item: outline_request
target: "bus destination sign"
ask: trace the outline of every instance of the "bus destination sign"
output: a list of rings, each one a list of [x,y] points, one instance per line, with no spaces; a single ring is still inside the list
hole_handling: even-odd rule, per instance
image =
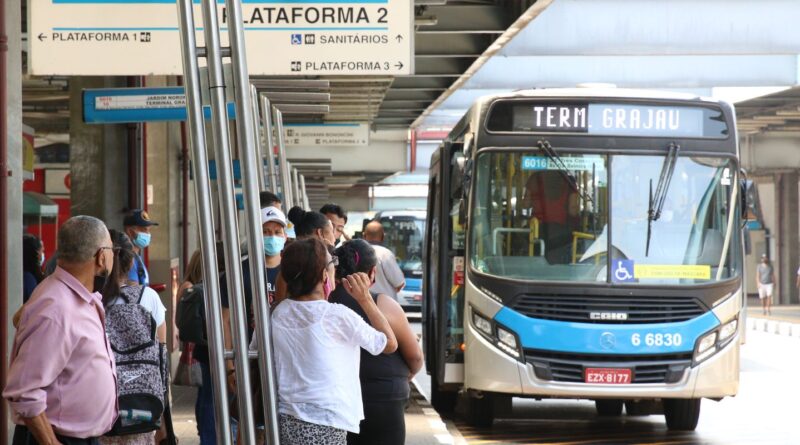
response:
[[[490,118],[489,131],[508,131],[508,128],[491,128],[496,126],[509,127],[503,121],[508,118],[510,112],[512,132],[578,133],[593,135],[655,137],[724,138],[728,136],[727,126],[721,111],[716,109],[703,107],[646,105],[602,103],[579,104],[535,103],[527,102],[523,104],[510,102],[496,106],[492,113],[498,113],[498,120]],[[506,108],[509,104],[511,109]]]

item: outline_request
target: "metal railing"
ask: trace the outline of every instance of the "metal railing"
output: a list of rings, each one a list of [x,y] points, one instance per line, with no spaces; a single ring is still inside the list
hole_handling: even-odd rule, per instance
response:
[[[263,245],[261,238],[259,191],[267,184],[277,186],[273,168],[265,176],[263,166],[265,157],[268,165],[272,165],[271,123],[268,116],[269,102],[262,102],[262,119],[268,148],[266,156],[257,137],[259,102],[249,82],[246,60],[241,0],[225,0],[230,48],[222,48],[218,18],[218,3],[214,0],[201,0],[202,27],[206,47],[197,46],[192,0],[178,0],[178,7],[191,148],[195,177],[201,246],[203,258],[208,336],[218,444],[228,445],[232,440],[226,376],[226,360],[233,360],[236,380],[236,395],[240,444],[256,444],[251,384],[247,310],[245,301],[241,251],[239,243],[239,216],[236,206],[232,158],[233,146],[231,140],[226,103],[226,84],[223,67],[223,57],[230,57],[233,74],[232,85],[227,85],[234,93],[236,128],[236,145],[241,165],[244,205],[244,223],[249,254],[250,280],[254,317],[259,375],[266,428],[265,440],[267,445],[279,444],[276,404],[277,394],[272,361]],[[220,233],[226,268],[226,284],[231,308],[231,351],[225,351],[215,236],[212,196],[209,177],[207,152],[213,149],[218,172],[217,188],[220,219]],[[198,61],[202,57],[207,60],[208,91],[210,99],[212,144],[207,140],[200,82],[201,73]],[[282,130],[282,116],[276,110],[275,118],[278,128],[281,185],[288,203],[293,203],[292,186],[286,167]]]

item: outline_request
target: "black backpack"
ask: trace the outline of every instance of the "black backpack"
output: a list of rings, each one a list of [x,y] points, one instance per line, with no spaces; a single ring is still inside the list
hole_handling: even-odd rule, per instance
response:
[[[106,310],[106,333],[115,357],[117,376],[119,416],[111,430],[105,435],[118,436],[151,432],[160,428],[162,415],[165,408],[165,397],[169,383],[166,347],[157,340],[156,333],[156,323],[151,313],[140,304],[145,287],[137,285],[122,287],[120,297],[125,303],[110,305]]]
[[[189,342],[199,345],[204,346],[208,344],[206,330],[204,292],[202,282],[185,290],[177,304],[175,315],[176,325],[179,331],[179,339],[184,342]]]

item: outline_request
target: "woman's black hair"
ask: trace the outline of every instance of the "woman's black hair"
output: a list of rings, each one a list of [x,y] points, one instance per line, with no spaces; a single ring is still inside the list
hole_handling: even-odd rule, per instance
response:
[[[323,229],[330,223],[326,216],[321,213],[312,211],[305,211],[300,207],[296,206],[291,208],[288,214],[288,219],[294,224],[296,236],[299,238],[315,235],[314,234],[317,229]]]
[[[287,290],[289,297],[298,297],[310,294],[323,279],[327,265],[327,246],[318,239],[313,237],[293,242],[286,247],[282,255],[280,272],[287,284]]]
[[[44,278],[41,266],[40,250],[42,249],[42,242],[34,235],[27,233],[23,234],[23,271],[33,274],[37,282],[40,283]]]
[[[101,290],[104,306],[108,306],[112,302],[120,295],[120,282],[124,278],[126,278],[132,267],[135,255],[133,249],[133,245],[129,237],[123,232],[111,228],[109,232],[114,248],[114,264],[112,269],[104,286]]]
[[[336,249],[335,254],[338,259],[338,265],[336,269],[336,277],[338,281],[349,275],[359,272],[369,273],[378,263],[377,256],[372,246],[362,239],[355,239],[346,242]]]

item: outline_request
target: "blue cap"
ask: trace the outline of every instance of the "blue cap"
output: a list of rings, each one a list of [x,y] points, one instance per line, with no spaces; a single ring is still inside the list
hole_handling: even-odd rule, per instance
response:
[[[158,226],[159,224],[151,220],[149,214],[145,210],[139,209],[134,209],[126,215],[123,222],[123,226],[147,227],[148,226]]]

